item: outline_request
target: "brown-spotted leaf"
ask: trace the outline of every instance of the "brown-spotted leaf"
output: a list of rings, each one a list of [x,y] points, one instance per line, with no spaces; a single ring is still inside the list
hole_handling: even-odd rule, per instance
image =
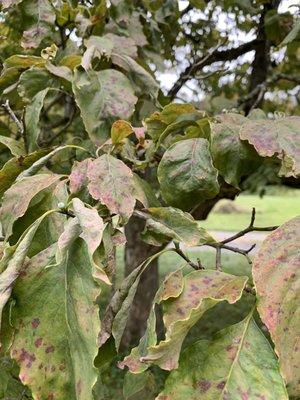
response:
[[[91,195],[95,199],[106,205],[112,214],[118,214],[126,221],[132,214],[135,204],[133,175],[131,171],[123,162],[108,154],[105,154],[95,160],[89,165],[88,172],[89,183],[88,188]]]
[[[61,177],[60,175],[50,174],[40,174],[24,178],[18,181],[7,190],[3,198],[2,206],[0,212],[0,217],[6,238],[9,238],[12,232],[13,225],[16,220],[24,215],[32,199],[43,190],[58,182]]]
[[[253,272],[253,276],[257,291],[258,297],[258,311],[263,322],[267,327],[270,333],[275,346],[275,350],[278,355],[281,370],[291,396],[299,396],[300,392],[300,349],[299,345],[300,329],[300,309],[299,305],[300,291],[300,253],[299,249],[300,237],[300,217],[298,216],[284,224],[268,236],[263,243],[254,261]]]
[[[15,282],[21,273],[26,256],[32,241],[38,228],[43,220],[50,214],[54,211],[50,210],[44,214],[33,223],[22,236],[19,240],[16,245],[7,249],[3,258],[1,261],[0,270],[1,271],[0,278],[0,332],[1,330],[1,325],[2,315],[3,309],[10,297]],[[0,342],[0,348],[1,346],[1,340]]]
[[[291,176],[296,177],[300,175],[300,117],[296,116],[280,118],[273,120],[266,120],[250,121],[242,126],[240,133],[240,138],[243,140],[247,140],[253,146],[260,156],[265,157],[269,157],[276,156],[281,162],[281,167],[279,173],[280,176],[291,177]]]
[[[232,304],[239,300],[248,278],[235,276],[216,271],[209,270],[207,271],[195,271],[189,274],[184,277],[184,288],[178,297],[170,298],[166,301],[162,301],[163,309],[163,319],[166,330],[166,338],[157,344],[149,346],[144,355],[138,360],[134,357],[134,363],[125,359],[122,365],[127,365],[132,372],[140,372],[142,367],[141,363],[151,364],[155,364],[166,370],[176,369],[178,366],[178,361],[183,341],[191,327],[198,321],[207,310],[211,308],[219,302],[225,300]]]
[[[20,366],[20,378],[23,384],[29,386],[35,399],[76,400],[93,400],[92,388],[97,378],[97,371],[93,363],[98,351],[97,338],[100,328],[99,311],[95,301],[100,292],[99,288],[92,275],[92,267],[86,246],[82,239],[76,239],[68,249],[68,256],[63,259],[60,264],[50,266],[44,259],[43,255],[39,254],[28,263],[17,283],[13,292],[15,303],[11,313],[11,320],[15,330],[14,340],[11,349],[11,355]]]
[[[166,381],[165,388],[155,400],[261,400],[288,400],[287,394],[283,379],[280,374],[277,359],[267,340],[254,321],[251,313],[244,320],[215,334],[211,340],[201,340],[186,348],[181,356],[178,369],[171,372]]]

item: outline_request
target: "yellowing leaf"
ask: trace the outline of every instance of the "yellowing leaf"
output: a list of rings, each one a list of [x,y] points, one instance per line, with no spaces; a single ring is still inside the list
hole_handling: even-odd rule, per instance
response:
[[[114,144],[121,143],[123,139],[130,135],[130,134],[134,132],[130,124],[126,121],[122,120],[117,120],[119,121],[114,122],[111,128],[111,135],[112,143]]]

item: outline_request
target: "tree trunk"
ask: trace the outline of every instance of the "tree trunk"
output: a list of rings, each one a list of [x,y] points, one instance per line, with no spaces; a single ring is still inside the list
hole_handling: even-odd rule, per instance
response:
[[[139,339],[145,332],[147,320],[155,294],[158,288],[159,281],[158,266],[158,259],[155,259],[148,267],[142,275],[132,306],[122,341],[121,347],[125,348],[136,344]],[[130,222],[126,225],[125,230],[127,241],[125,248],[125,273],[126,277],[130,273],[148,257],[160,251],[159,247],[153,246],[146,243],[141,240],[140,235],[143,230],[145,225],[145,221],[136,217],[131,217]]]
[[[265,30],[265,17],[267,12],[273,9],[277,9],[280,2],[280,0],[273,0],[265,3],[264,8],[261,14],[260,19],[258,26],[257,37],[259,43],[256,48],[254,60],[252,66],[252,71],[250,79],[249,92],[250,93],[261,84],[265,83],[267,79],[270,72],[271,67],[271,63],[270,54],[271,44],[267,38]],[[258,108],[262,107],[264,96],[266,89],[262,88],[261,92],[259,92],[245,103],[244,110],[246,115],[250,112],[252,108]]]

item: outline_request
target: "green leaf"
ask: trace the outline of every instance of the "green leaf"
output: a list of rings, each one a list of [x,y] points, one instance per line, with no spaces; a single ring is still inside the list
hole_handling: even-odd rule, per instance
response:
[[[276,357],[267,340],[254,322],[251,313],[246,319],[217,333],[211,340],[201,340],[186,349],[180,359],[179,367],[176,371],[172,371],[165,384],[165,388],[156,400],[195,400],[258,399],[274,399],[287,400],[288,398],[283,380],[280,374]]]
[[[103,91],[99,74],[92,70],[84,71],[80,66],[74,69],[74,79],[72,85],[73,91],[75,96],[75,100],[80,110],[82,119],[86,130],[93,142],[97,145],[103,144],[107,138],[101,131],[104,100]]]
[[[10,355],[16,360],[20,367],[20,380],[31,388],[34,398],[51,398],[61,400],[69,399],[84,400],[93,400],[92,388],[96,381],[97,371],[94,366],[94,359],[98,353],[97,338],[100,327],[100,322],[98,318],[98,306],[94,303],[100,291],[92,275],[92,267],[86,246],[81,239],[76,239],[68,250],[68,254],[59,265],[47,267],[43,255],[39,254],[28,263],[25,270],[14,289],[15,306],[12,311],[12,321],[15,328],[15,336]]]
[[[240,132],[240,138],[243,140],[247,140],[253,146],[260,156],[265,157],[270,157],[274,156],[281,161],[281,167],[279,173],[280,176],[291,177],[296,177],[300,175],[300,117],[294,116],[292,117],[286,117],[273,120],[268,120],[250,121],[242,126]]]
[[[31,68],[22,73],[19,80],[18,88],[18,92],[21,97],[27,102],[31,102],[36,95],[40,92],[45,90],[48,88],[59,88],[59,82],[44,69],[36,67],[31,67]]]
[[[284,39],[281,43],[280,45],[284,46],[290,43],[295,40],[298,40],[300,37],[300,20],[296,21],[292,29]]]
[[[287,384],[288,390],[291,396],[299,396],[300,390],[300,382],[299,359],[300,355],[299,340],[300,315],[299,311],[300,281],[300,271],[299,267],[300,259],[299,247],[300,233],[300,217],[297,217],[287,222],[269,235],[264,241],[254,261],[253,272],[253,276],[258,296],[258,310],[263,323],[267,326],[275,345],[275,350],[279,357],[280,368]]]
[[[247,143],[240,140],[239,133],[241,126],[247,122],[247,119],[243,116],[239,114],[228,113],[217,116],[217,122],[211,124],[211,152],[214,164],[226,182],[238,188],[242,177],[250,175],[260,164],[259,158],[253,148]]]
[[[16,68],[25,69],[29,68],[33,66],[42,67],[45,65],[45,60],[41,57],[39,57],[31,55],[13,55],[5,60],[4,63],[4,68],[7,69],[12,67]]]
[[[93,265],[94,271],[93,273],[94,277],[103,281],[108,284],[111,284],[104,270],[102,265],[97,262],[95,258],[95,252],[99,247],[102,240],[104,230],[105,226],[103,220],[99,215],[96,209],[91,207],[86,207],[82,201],[77,198],[73,198],[72,202],[74,213],[77,219],[82,231],[80,237],[86,242],[92,265]]]
[[[5,234],[6,239],[8,239],[12,233],[14,222],[25,214],[31,200],[41,191],[58,182],[61,177],[60,175],[50,174],[41,174],[21,179],[13,184],[6,192],[3,197],[2,206],[0,212],[0,218]]]
[[[158,179],[160,184],[163,197],[168,204],[186,210],[192,209],[200,203],[217,195],[219,188],[217,177],[218,175],[217,169],[213,166],[209,148],[209,144],[206,139],[198,138],[181,141],[173,144],[164,154],[158,168]]]
[[[187,246],[194,246],[205,243],[205,230],[200,231],[197,221],[195,221],[191,215],[175,208],[169,207],[158,207],[156,208],[148,208],[146,211],[149,216],[146,222],[145,230],[142,234],[142,238],[149,243],[156,245],[169,242],[171,240],[184,243]]]
[[[16,140],[12,138],[0,135],[0,143],[6,146],[10,151],[13,155],[17,156],[21,156],[26,154],[26,153],[23,142]]]
[[[91,47],[95,55],[99,55],[101,59],[102,55],[106,57],[111,57],[112,53],[113,53],[130,57],[135,58],[137,57],[137,48],[135,42],[129,37],[124,36],[116,35],[112,33],[108,33],[100,37],[98,36],[91,36],[85,41],[85,45],[88,51]]]
[[[111,117],[124,119],[126,120],[130,118],[134,111],[134,107],[137,101],[137,97],[135,95],[131,84],[127,77],[119,71],[111,69],[107,69],[99,72],[99,76],[102,86],[104,100],[103,115],[104,118],[108,118]]]
[[[129,372],[125,375],[123,391],[124,400],[141,400],[139,399],[148,400],[154,400],[156,386],[155,379],[153,375],[150,371],[146,371],[142,374],[136,375]]]
[[[75,69],[73,84],[73,90],[76,102],[80,110],[84,125],[92,141],[97,145],[101,145],[107,140],[107,136],[106,132],[103,128],[103,121],[107,118],[121,118],[128,119],[134,111],[134,106],[137,100],[133,93],[131,85],[127,78],[121,72],[114,70],[105,70],[98,72],[92,70],[84,71],[81,66]]]
[[[169,249],[163,249],[163,250],[149,257],[130,273],[119,287],[112,299],[108,308],[109,312],[103,320],[104,329],[99,341],[101,346],[107,340],[111,333],[112,333],[115,340],[116,349],[119,350],[119,348],[129,315],[130,309],[140,281],[141,275],[151,263],[154,259],[166,252],[173,250]]]
[[[47,94],[50,88],[46,88],[36,94],[33,98],[31,103],[27,106],[25,116],[26,135],[28,142],[28,147],[29,151],[34,151],[37,147],[37,140],[39,136],[40,132],[39,125],[40,114],[43,107],[44,101]]]
[[[78,149],[83,151],[84,152],[88,151],[82,147],[74,145],[63,145],[65,146],[60,146],[49,152],[49,150],[48,150],[46,155],[42,157],[41,157],[32,164],[29,168],[24,170],[18,177],[17,180],[24,179],[22,178],[27,177],[35,175],[40,169],[46,165],[49,160],[59,152],[66,149]]]
[[[162,112],[157,112],[153,113],[150,117],[145,119],[145,123],[147,127],[147,131],[154,141],[157,141],[163,132],[167,129],[169,125],[173,123],[182,116],[184,120],[184,114],[191,114],[197,111],[194,106],[190,104],[182,104],[172,103],[163,108]]]
[[[43,156],[49,152],[45,150],[41,150],[30,154],[27,156],[15,157],[9,160],[3,167],[0,171],[0,199],[4,193],[11,185],[20,174]]]
[[[120,143],[128,136],[133,132],[132,126],[126,121],[122,120],[119,120],[114,122],[111,128],[111,135],[112,143],[115,144]]]
[[[146,92],[146,93],[151,95],[154,100],[158,96],[159,86],[158,84],[151,74],[147,71],[140,65],[131,57],[126,55],[114,54],[113,52],[112,57],[112,62],[121,68],[128,73],[131,80],[135,85],[137,91],[142,95]]]
[[[159,201],[156,196],[154,191],[150,184],[145,180],[143,180],[140,176],[135,173],[133,173],[134,183],[134,196],[145,208],[150,207],[158,207],[161,205]]]
[[[44,219],[46,217],[54,211],[52,209],[44,214],[29,227],[25,233],[21,237],[16,245],[9,249],[8,255],[1,260],[0,267],[0,332],[1,330],[1,322],[3,309],[10,297],[15,282],[21,274],[23,265],[28,251],[35,234],[39,226]],[[0,346],[1,348],[1,341]]]
[[[30,16],[30,20],[31,24],[26,26],[27,29],[23,32],[23,37],[21,43],[22,47],[27,50],[30,49],[34,49],[38,48],[45,38],[53,34],[51,28],[54,26],[56,17],[55,13],[55,9],[50,1],[46,0],[40,0],[36,1],[28,1],[26,4],[26,14]]]
[[[131,171],[122,161],[115,158],[108,154],[104,154],[89,164],[88,175],[89,183],[88,188],[91,195],[95,200],[100,200],[102,204],[106,205],[112,214],[118,214],[126,221],[132,214],[135,204],[133,175]]]
[[[148,349],[144,349],[144,355],[137,360],[135,350],[133,348],[133,355],[126,357],[122,364],[128,366],[131,372],[139,372],[145,368],[145,365],[155,364],[166,370],[176,369],[178,366],[178,361],[183,341],[191,328],[202,316],[205,312],[221,301],[225,300],[232,304],[241,298],[242,292],[248,278],[246,277],[239,277],[212,270],[205,271],[195,271],[189,274],[184,277],[184,287],[178,296],[175,290],[175,298],[168,298],[162,302],[163,308],[163,319],[166,331],[165,340],[160,341],[158,344],[150,345]],[[166,297],[162,296],[162,300]]]
[[[0,357],[0,372],[1,370],[0,379],[0,399],[15,399],[30,398],[30,393],[29,389],[23,386],[21,382],[17,379],[18,369],[15,362],[8,357]]]

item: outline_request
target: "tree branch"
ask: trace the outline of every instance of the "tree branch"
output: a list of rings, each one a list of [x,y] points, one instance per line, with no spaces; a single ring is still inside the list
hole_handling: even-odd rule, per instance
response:
[[[197,264],[190,260],[188,256],[180,249],[180,246],[178,242],[174,242],[175,248],[175,252],[185,260],[193,269],[197,270],[204,269],[204,268],[201,263],[199,259],[198,260],[198,264]]]
[[[250,51],[255,50],[258,45],[260,44],[260,40],[256,39],[251,41],[243,44],[236,48],[232,48],[225,50],[219,50],[220,44],[211,50],[209,54],[202,58],[197,59],[194,63],[189,65],[180,75],[177,81],[169,91],[168,96],[172,99],[174,99],[181,88],[186,82],[194,77],[197,72],[201,70],[205,66],[210,65],[216,62],[223,61],[229,61],[234,60],[240,56]]]
[[[254,207],[252,210],[251,219],[249,225],[245,229],[230,237],[220,242],[220,243],[224,245],[225,244],[233,241],[245,235],[250,232],[255,231],[272,231],[278,228],[278,226],[262,227],[258,227],[254,226],[256,214],[256,211]]]
[[[19,136],[23,138],[26,153],[28,153],[28,149],[27,136],[26,138],[24,123],[19,120],[14,112],[11,108],[9,102],[8,98],[5,103],[2,104],[2,106],[6,111],[16,125],[19,133]]]

